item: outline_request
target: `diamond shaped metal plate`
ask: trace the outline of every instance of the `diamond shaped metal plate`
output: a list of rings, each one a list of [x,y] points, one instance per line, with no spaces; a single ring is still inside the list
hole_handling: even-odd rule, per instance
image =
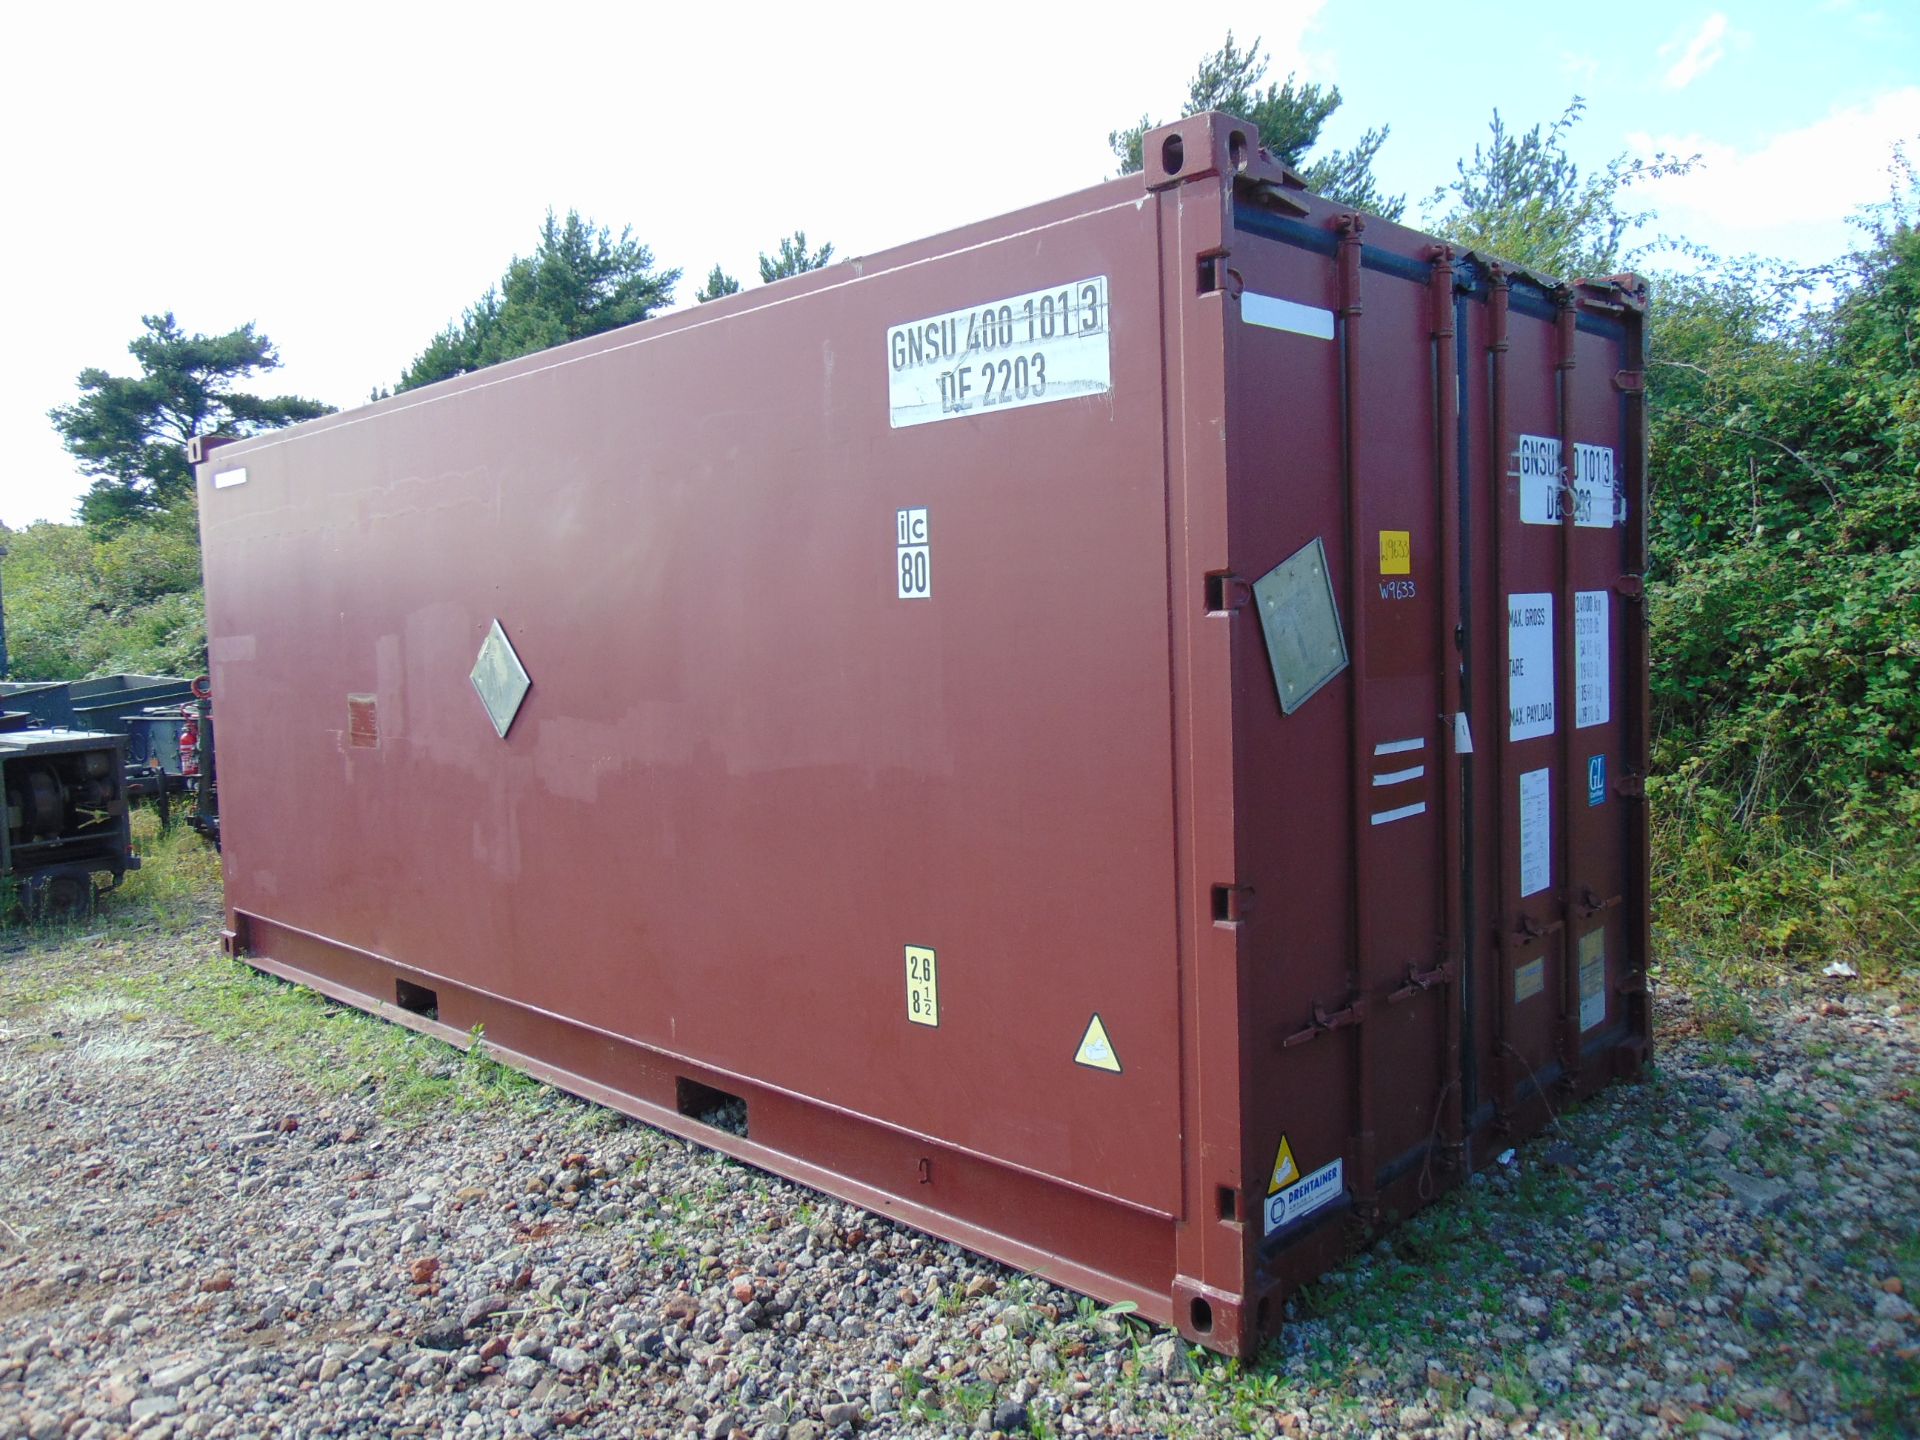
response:
[[[1253,590],[1283,714],[1291,714],[1348,665],[1348,654],[1322,541],[1317,537],[1255,583]]]
[[[480,648],[470,679],[498,735],[505,738],[531,685],[530,679],[499,622],[496,618]]]

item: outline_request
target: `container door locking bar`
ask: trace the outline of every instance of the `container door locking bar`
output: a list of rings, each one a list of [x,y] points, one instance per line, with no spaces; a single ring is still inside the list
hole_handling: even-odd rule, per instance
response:
[[[1365,1019],[1366,1003],[1363,998],[1355,998],[1344,1008],[1330,1013],[1316,1001],[1313,1007],[1313,1017],[1308,1025],[1283,1039],[1280,1043],[1282,1049],[1295,1047],[1309,1042],[1324,1034],[1361,1023]]]

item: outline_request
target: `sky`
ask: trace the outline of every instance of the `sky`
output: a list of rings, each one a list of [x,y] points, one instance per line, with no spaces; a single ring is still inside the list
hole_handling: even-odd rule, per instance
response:
[[[536,239],[548,208],[634,231],[663,265],[680,267],[685,304],[714,263],[751,280],[757,254],[797,227],[843,256],[862,255],[1087,186],[1114,172],[1106,133],[1141,116],[1176,119],[1193,69],[1226,35],[1264,42],[1273,71],[1338,85],[1345,100],[1322,139],[1340,146],[1371,124],[1391,127],[1376,169],[1388,192],[1408,195],[1411,219],[1485,133],[1494,107],[1520,128],[1556,117],[1576,94],[1588,103],[1571,148],[1584,163],[1663,152],[1702,157],[1694,172],[1645,187],[1661,230],[1721,249],[1819,263],[1849,248],[1848,215],[1887,194],[1892,145],[1906,139],[1920,161],[1920,8],[1907,0],[1612,0],[1585,19],[1548,5],[1507,21],[1412,0],[1299,0],[1134,12],[976,0],[964,6],[848,3],[827,7],[436,4],[114,4],[19,6],[0,63],[0,189],[12,218],[0,226],[0,272],[13,276],[14,339],[0,364],[0,523],[69,519],[85,484],[46,418],[88,365],[128,374],[141,315],[172,310],[185,330],[216,334],[253,321],[285,362],[254,388],[353,406],[398,373]]]

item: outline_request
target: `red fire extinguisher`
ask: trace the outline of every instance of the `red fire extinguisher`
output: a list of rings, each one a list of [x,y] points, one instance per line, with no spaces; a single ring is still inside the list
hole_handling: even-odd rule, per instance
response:
[[[199,771],[197,706],[185,706],[182,711],[184,719],[179,732],[178,744],[180,760],[180,772],[183,777],[198,777]]]

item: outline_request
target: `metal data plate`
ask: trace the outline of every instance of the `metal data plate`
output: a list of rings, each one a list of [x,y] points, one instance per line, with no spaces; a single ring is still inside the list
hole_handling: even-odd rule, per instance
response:
[[[531,680],[496,618],[481,646],[470,679],[498,735],[504,739],[531,685]]]
[[[1254,583],[1253,592],[1282,710],[1289,715],[1350,663],[1322,541],[1316,538]]]

